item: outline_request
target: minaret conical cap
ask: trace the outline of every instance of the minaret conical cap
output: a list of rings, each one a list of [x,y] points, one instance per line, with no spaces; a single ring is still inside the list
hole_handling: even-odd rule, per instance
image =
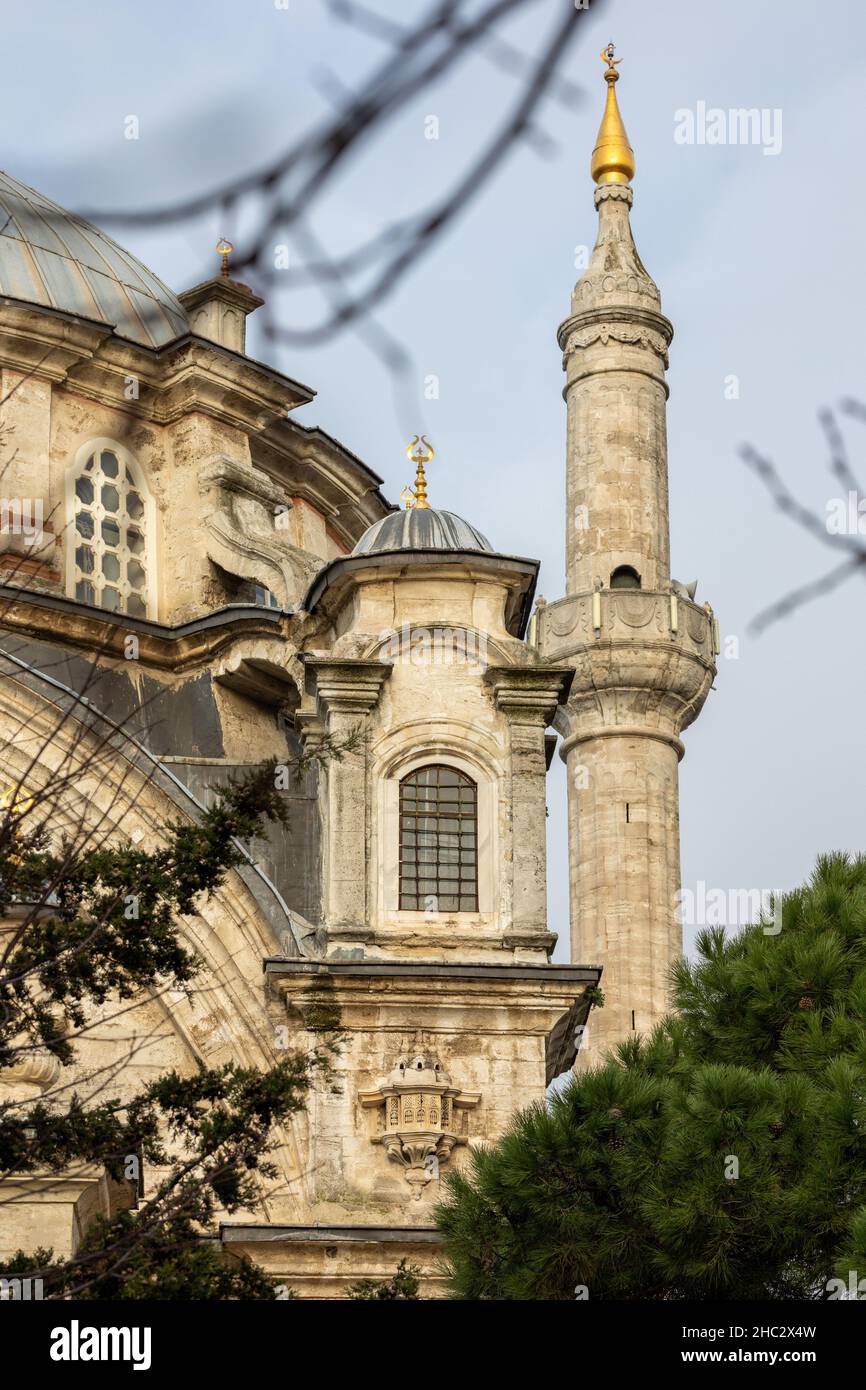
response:
[[[615,92],[615,85],[619,77],[616,66],[621,60],[614,60],[614,46],[611,42],[601,54],[601,59],[608,64],[604,75],[607,85],[607,96],[605,110],[597,137],[591,160],[591,176],[597,184],[619,183],[629,183],[635,174],[635,157],[620,114]]]

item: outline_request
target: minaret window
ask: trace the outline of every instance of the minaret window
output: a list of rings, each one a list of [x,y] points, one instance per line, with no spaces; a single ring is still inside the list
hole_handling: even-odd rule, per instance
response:
[[[610,589],[641,589],[641,578],[639,574],[632,566],[624,565],[617,567],[610,575]]]
[[[68,479],[68,545],[67,590],[71,597],[109,611],[142,617],[155,617],[155,580],[153,554],[154,506],[135,460],[125,449],[109,440],[86,446]]]
[[[400,883],[399,904],[400,910],[445,912],[476,912],[478,907],[477,842],[477,787],[470,778],[453,767],[431,765],[415,770],[400,782]]]

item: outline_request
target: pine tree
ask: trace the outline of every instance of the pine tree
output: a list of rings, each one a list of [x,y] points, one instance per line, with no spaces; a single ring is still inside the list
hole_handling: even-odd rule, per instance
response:
[[[347,1292],[349,1300],[362,1301],[400,1301],[419,1300],[420,1278],[420,1268],[408,1264],[403,1258],[399,1263],[393,1276],[386,1281],[361,1280],[349,1285]]]
[[[474,1153],[467,1170],[448,1179],[449,1190],[439,1212],[456,1297],[475,1299],[627,1299],[827,1297],[829,1280],[866,1272],[866,857],[822,857],[809,884],[783,898],[780,930],[767,918],[727,940],[722,928],[705,929],[698,937],[696,960],[677,964],[673,980],[674,1013],[645,1038],[630,1040],[552,1099],[521,1114],[497,1145]]]

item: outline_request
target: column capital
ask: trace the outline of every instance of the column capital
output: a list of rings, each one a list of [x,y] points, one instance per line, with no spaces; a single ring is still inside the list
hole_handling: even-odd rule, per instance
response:
[[[307,693],[324,713],[367,714],[377,705],[383,684],[392,672],[392,664],[354,658],[338,659],[301,654],[301,659],[305,669]]]
[[[551,722],[558,706],[566,700],[574,674],[573,669],[568,667],[488,667],[483,679],[491,687],[497,709],[501,710],[511,722],[531,722],[543,727]]]

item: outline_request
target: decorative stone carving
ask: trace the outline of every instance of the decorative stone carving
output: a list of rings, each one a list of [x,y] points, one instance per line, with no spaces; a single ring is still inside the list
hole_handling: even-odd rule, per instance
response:
[[[611,600],[611,617],[621,621],[631,628],[642,627],[648,625],[656,614],[658,609],[658,604],[654,595],[651,603],[646,603],[642,594],[616,592],[616,597]]]
[[[571,333],[565,342],[564,353],[565,358],[577,348],[584,348],[599,340],[605,347],[611,341],[629,345],[641,346],[655,352],[667,369],[669,363],[666,340],[662,334],[649,330],[620,328],[605,324],[598,324]],[[602,287],[605,292],[610,292],[619,287],[635,293],[639,287],[636,278],[632,276],[628,277],[628,282],[618,287],[613,276],[606,277]],[[609,286],[607,280],[612,282]]]
[[[630,208],[633,204],[633,190],[629,184],[602,184],[595,187],[594,202],[596,209],[604,200],[625,201]]]
[[[370,1142],[381,1144],[391,1160],[402,1165],[414,1198],[418,1199],[426,1185],[438,1175],[439,1164],[447,1161],[456,1145],[467,1142],[467,1111],[478,1104],[481,1096],[464,1092],[452,1086],[448,1076],[435,1054],[426,1052],[402,1057],[376,1091],[360,1093],[361,1104],[372,1112],[375,1126]]]
[[[0,1093],[4,1100],[14,1099],[18,1100],[35,1099],[57,1082],[60,1076],[61,1068],[57,1059],[43,1048],[33,1048],[24,1034],[13,1039],[12,1046],[21,1050],[12,1064],[0,1071]]]
[[[199,487],[202,498],[204,524],[208,534],[208,556],[230,574],[243,578],[254,578],[276,593],[281,603],[291,602],[304,589],[317,568],[314,558],[297,549],[291,542],[288,531],[277,524],[279,519],[286,516],[293,505],[285,490],[275,485],[264,472],[239,463],[223,455],[217,455],[206,461],[199,475]]]
[[[670,593],[648,590],[627,591],[602,589],[600,595],[601,625],[591,642],[587,636],[592,594],[575,594],[547,605],[539,617],[536,643],[544,658],[557,661],[587,645],[595,645],[598,640],[628,641],[639,645],[643,642],[672,644],[676,649],[691,652],[694,648],[711,663],[714,657],[712,622],[703,608],[687,600],[679,599],[679,610],[684,620],[679,632],[671,631],[669,612]],[[658,637],[651,632],[637,630],[652,628]]]

